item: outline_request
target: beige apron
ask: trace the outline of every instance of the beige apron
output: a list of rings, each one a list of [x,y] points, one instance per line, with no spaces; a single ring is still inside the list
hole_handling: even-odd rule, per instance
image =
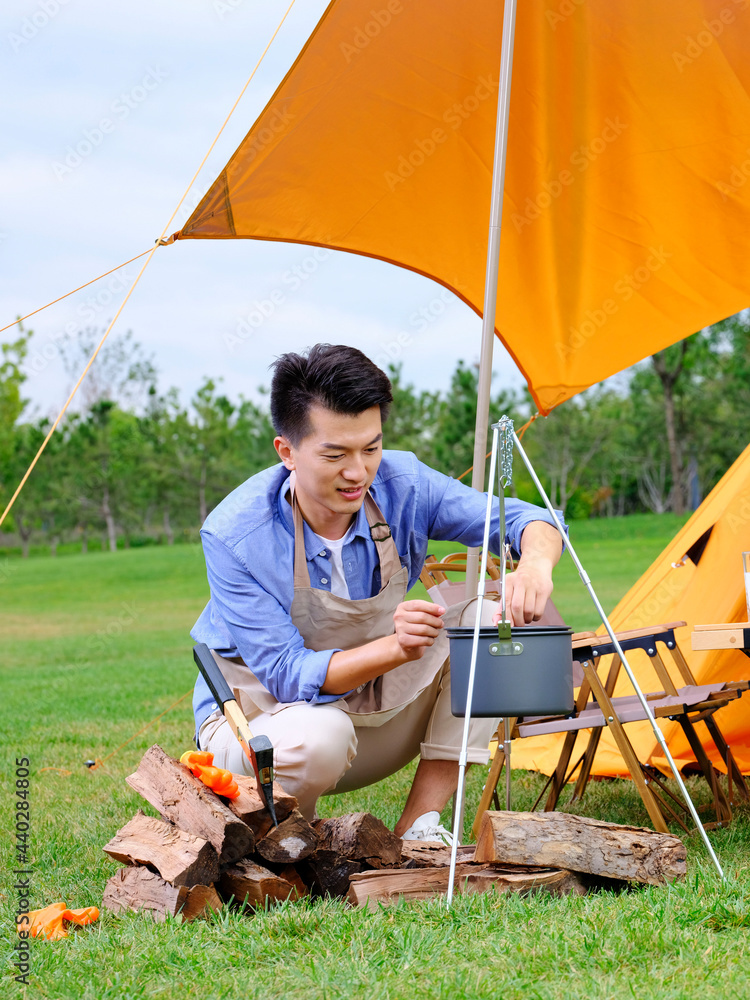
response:
[[[294,549],[294,596],[290,611],[292,621],[310,650],[351,649],[395,632],[393,613],[405,598],[408,584],[408,571],[403,566],[385,518],[368,491],[364,503],[370,534],[377,547],[381,573],[381,590],[376,596],[359,600],[350,600],[311,586],[305,551],[303,519],[294,494],[294,472],[291,484],[295,540]],[[366,683],[345,697],[328,704],[347,712],[356,726],[381,726],[418,697],[432,682],[450,654],[445,628],[420,659],[405,663]],[[227,681],[248,719],[263,712],[274,714],[302,701],[291,703],[279,703],[258,680],[240,658],[234,658],[230,667],[225,659],[223,666]],[[458,624],[462,611],[472,601],[464,601],[447,609],[443,617],[444,626]]]

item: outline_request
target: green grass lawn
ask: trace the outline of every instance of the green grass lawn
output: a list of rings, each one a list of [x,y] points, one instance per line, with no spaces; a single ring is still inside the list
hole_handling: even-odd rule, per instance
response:
[[[400,1000],[443,998],[662,998],[750,996],[747,937],[750,926],[750,826],[748,809],[739,807],[732,827],[711,834],[729,878],[720,886],[695,835],[688,839],[689,876],[681,885],[578,898],[459,896],[449,913],[440,901],[399,905],[370,914],[331,900],[279,906],[251,917],[228,909],[206,922],[156,924],[142,915],[103,916],[61,942],[32,942],[30,986],[13,982],[14,913],[11,794],[15,757],[31,757],[32,908],[63,900],[72,907],[100,905],[105,881],[119,866],[100,849],[140,806],[154,813],[125,783],[146,748],[156,741],[175,757],[192,746],[193,721],[189,695],[142,732],[138,731],[192,689],[195,676],[188,633],[208,594],[200,548],[187,545],[3,562],[2,592],[2,780],[6,817],[0,846],[4,871],[0,907],[7,984],[2,995],[69,1000],[116,998],[360,997]],[[611,608],[679,527],[674,518],[639,516],[620,520],[572,523],[576,546],[606,608]],[[392,826],[401,811],[413,765],[379,785],[321,802],[325,816],[367,808]],[[593,784],[578,812],[613,821],[648,825],[631,782],[604,781]],[[575,629],[596,625],[589,598],[566,556],[556,575],[555,601]],[[544,781],[537,774],[514,772],[514,807],[528,808]],[[469,771],[467,813],[473,815],[483,780],[482,768]],[[694,778],[689,782],[699,805],[708,801],[704,788]],[[82,764],[88,758],[105,761],[92,772]],[[436,542],[436,555],[457,547]]]

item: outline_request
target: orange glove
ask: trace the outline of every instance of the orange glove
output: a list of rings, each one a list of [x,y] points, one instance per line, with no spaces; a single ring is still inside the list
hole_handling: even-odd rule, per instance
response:
[[[68,933],[63,925],[63,921],[68,921],[81,925],[85,925],[95,922],[99,917],[99,911],[97,907],[86,907],[73,910],[69,909],[65,903],[61,901],[40,909],[29,912],[30,925],[21,924],[17,926],[18,931],[27,930],[32,937],[39,937],[49,940],[56,940],[67,937]]]
[[[237,798],[240,793],[239,788],[230,771],[212,766],[213,762],[213,753],[206,751],[187,751],[180,757],[180,762],[184,764],[209,787],[220,795],[232,799]]]

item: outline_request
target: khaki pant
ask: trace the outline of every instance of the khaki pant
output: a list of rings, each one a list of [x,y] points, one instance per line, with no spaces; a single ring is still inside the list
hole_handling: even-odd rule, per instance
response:
[[[309,819],[314,818],[317,799],[322,795],[340,793],[367,786],[397,772],[419,754],[424,759],[458,760],[465,719],[453,717],[450,711],[450,667],[447,659],[430,686],[382,726],[356,726],[357,718],[339,708],[326,705],[294,705],[271,714],[259,712],[248,719],[253,735],[267,735],[273,744],[276,775],[284,790],[298,799],[301,812]],[[217,710],[204,721],[198,734],[199,748],[214,753],[214,764],[240,774],[252,774],[251,765],[222,714]],[[469,731],[468,762],[486,764],[489,758],[488,744],[498,724],[498,719],[472,719]]]

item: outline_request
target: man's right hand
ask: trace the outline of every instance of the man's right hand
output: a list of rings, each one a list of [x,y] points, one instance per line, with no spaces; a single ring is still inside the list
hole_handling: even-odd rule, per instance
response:
[[[397,641],[403,654],[410,660],[421,658],[426,648],[432,645],[443,627],[442,616],[445,612],[445,608],[428,601],[418,600],[411,600],[400,603],[393,616]]]

